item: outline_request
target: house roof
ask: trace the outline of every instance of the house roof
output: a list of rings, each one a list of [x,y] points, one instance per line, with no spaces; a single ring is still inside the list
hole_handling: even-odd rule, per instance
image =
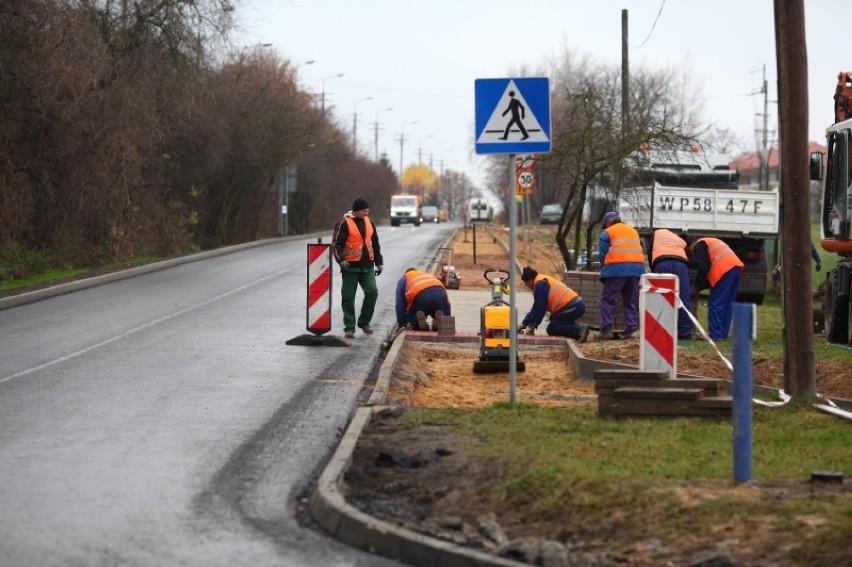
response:
[[[753,152],[737,158],[730,163],[730,168],[736,170],[741,171],[760,170],[760,160],[758,152]],[[770,169],[779,167],[779,152],[777,147],[771,147],[768,151],[768,163]],[[826,147],[818,142],[810,141],[808,147],[808,154],[815,152],[826,152]]]

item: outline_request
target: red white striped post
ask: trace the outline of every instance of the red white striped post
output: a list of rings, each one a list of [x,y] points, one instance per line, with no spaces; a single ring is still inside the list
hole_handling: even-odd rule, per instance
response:
[[[641,276],[639,305],[641,342],[640,347],[640,370],[662,370],[668,372],[671,378],[677,377],[677,328],[678,314],[677,299],[679,292],[679,278],[671,274],[645,274]]]
[[[331,257],[331,245],[320,243],[307,245],[308,260],[307,281],[307,330],[317,335],[321,335],[331,330],[331,298],[332,294]]]

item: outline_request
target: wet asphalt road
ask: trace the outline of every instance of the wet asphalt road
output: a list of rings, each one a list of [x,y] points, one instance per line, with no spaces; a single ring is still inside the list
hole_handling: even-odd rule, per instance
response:
[[[317,238],[282,240],[196,261],[0,311],[0,523],[0,555],[5,566],[88,565],[191,565],[216,566],[253,565],[390,565],[394,563],[345,546],[317,531],[301,527],[295,517],[300,497],[326,461],[351,416],[363,384],[379,358],[379,345],[394,326],[393,293],[397,279],[408,265],[425,268],[454,227],[445,224],[379,229],[386,260],[372,338],[358,333],[349,348],[286,346],[285,342],[306,332],[306,244]],[[342,337],[339,303],[340,277],[334,270],[331,335]]]

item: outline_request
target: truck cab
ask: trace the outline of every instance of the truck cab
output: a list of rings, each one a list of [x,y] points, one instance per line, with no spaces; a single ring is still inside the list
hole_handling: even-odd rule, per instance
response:
[[[836,108],[836,123],[826,129],[826,149],[825,162],[822,154],[817,152],[810,155],[810,178],[821,183],[820,244],[825,251],[835,253],[840,256],[836,267],[826,272],[823,305],[826,335],[829,342],[852,345],[852,257],[852,120],[848,114],[848,109],[841,109],[839,116]],[[841,73],[838,91],[844,88],[852,89],[848,73]]]
[[[420,196],[411,194],[391,195],[390,212],[390,218],[391,226],[397,227],[404,223],[410,223],[417,227],[421,226],[422,214]]]

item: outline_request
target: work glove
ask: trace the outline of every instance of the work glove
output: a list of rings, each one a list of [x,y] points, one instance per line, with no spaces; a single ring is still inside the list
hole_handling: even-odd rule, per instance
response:
[[[339,264],[342,271],[348,269],[350,265],[351,264],[347,261],[343,261]]]
[[[381,275],[383,269],[383,265],[376,265],[375,268],[375,275],[377,276]]]
[[[822,267],[821,264],[822,263],[817,263],[816,266],[816,271],[819,272],[820,272]]]
[[[520,324],[518,327],[518,332],[522,332],[528,327],[524,324]]]
[[[534,326],[530,326],[525,329],[524,334],[529,335],[534,335],[536,330],[536,327]]]

